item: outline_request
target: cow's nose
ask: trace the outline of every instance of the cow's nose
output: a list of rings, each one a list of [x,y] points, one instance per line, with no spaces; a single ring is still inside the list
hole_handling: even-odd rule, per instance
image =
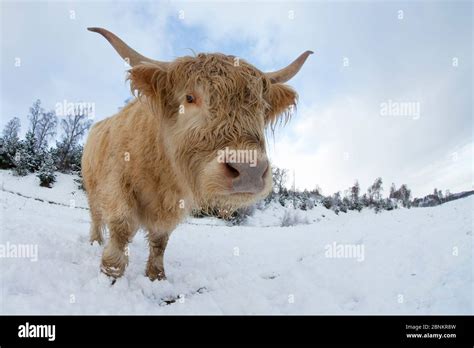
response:
[[[232,162],[225,163],[228,173],[232,181],[232,193],[257,193],[263,190],[265,185],[264,178],[269,167],[268,160],[264,157],[253,163],[243,162],[245,163],[230,163]]]

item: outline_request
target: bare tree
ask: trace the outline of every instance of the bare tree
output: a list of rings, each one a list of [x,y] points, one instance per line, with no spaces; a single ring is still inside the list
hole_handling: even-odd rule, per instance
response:
[[[27,116],[30,121],[30,131],[34,134],[36,134],[38,124],[44,112],[44,110],[41,106],[41,102],[38,98],[30,108],[30,114]]]
[[[281,193],[283,190],[286,183],[287,179],[288,170],[276,167],[273,167],[272,170],[273,184],[277,191],[277,193]]]
[[[37,147],[42,148],[43,146],[47,146],[48,140],[56,135],[57,118],[54,112],[50,111],[51,112],[44,112],[38,121],[38,123],[36,126],[36,131],[35,135],[37,142]]]
[[[10,141],[14,139],[18,139],[18,134],[20,130],[21,126],[20,119],[17,117],[15,117],[9,121],[8,122],[5,126],[2,133],[4,141],[6,142]]]
[[[45,111],[41,106],[41,102],[38,98],[33,104],[30,108],[30,112],[28,118],[30,121],[30,131],[34,136],[36,145],[36,149],[40,149],[44,146],[47,146],[48,139],[51,138],[55,135],[57,123],[57,118],[54,111],[45,112]]]
[[[66,116],[66,118],[61,120],[61,127],[63,131],[63,136],[61,140],[57,145],[58,156],[57,154],[57,168],[63,171],[70,170],[70,163],[74,156],[74,151],[76,151],[79,146],[79,142],[85,134],[92,124],[92,120],[88,119],[89,109],[76,108],[73,114]]]

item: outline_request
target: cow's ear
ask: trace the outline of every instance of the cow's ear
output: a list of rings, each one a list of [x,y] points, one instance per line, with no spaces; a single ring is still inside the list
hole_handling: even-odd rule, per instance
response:
[[[298,96],[296,92],[290,87],[286,85],[278,83],[273,83],[275,84],[271,84],[268,95],[268,101],[269,107],[266,114],[265,119],[265,124],[273,126],[277,122],[280,117],[285,117],[286,121],[291,114],[292,110],[296,105]]]
[[[162,91],[165,86],[166,77],[167,73],[160,67],[153,64],[140,64],[130,69],[128,78],[131,82],[131,87],[132,93],[138,93],[139,96],[144,95],[148,97],[158,97],[162,95]]]

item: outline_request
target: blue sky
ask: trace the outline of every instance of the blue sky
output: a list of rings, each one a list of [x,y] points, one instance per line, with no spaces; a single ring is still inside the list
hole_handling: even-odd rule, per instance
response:
[[[364,190],[378,175],[384,179],[386,191],[392,182],[398,184],[407,183],[416,195],[430,193],[434,187],[455,191],[473,189],[472,64],[472,1],[366,2],[362,1],[312,2],[197,1],[193,2],[95,1],[79,2],[1,2],[1,127],[12,117],[19,116],[26,131],[28,107],[39,97],[46,108],[53,109],[57,102],[95,102],[97,120],[113,115],[130,95],[125,78],[126,67],[104,38],[85,29],[89,26],[102,26],[114,32],[144,55],[163,60],[190,54],[189,47],[197,52],[220,52],[240,56],[264,71],[281,68],[307,49],[315,51],[298,75],[288,83],[301,95],[298,110],[291,122],[277,131],[269,146],[272,163],[295,172],[296,187],[312,189],[317,184],[327,193],[346,189],[358,178]],[[419,115],[381,115],[381,104],[389,102],[417,104],[420,109]],[[21,58],[21,66],[15,67],[15,58]]]

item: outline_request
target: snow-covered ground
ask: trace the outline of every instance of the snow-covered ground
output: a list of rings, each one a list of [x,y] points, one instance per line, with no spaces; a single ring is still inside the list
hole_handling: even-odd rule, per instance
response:
[[[98,272],[102,248],[88,243],[89,217],[84,194],[78,190],[71,176],[60,175],[53,189],[41,188],[33,175],[22,178],[15,177],[4,171],[0,171],[0,249],[4,254],[0,259],[0,314],[230,314],[473,314],[473,271],[472,218],[473,196],[431,208],[402,209],[376,214],[368,210],[337,215],[321,207],[305,212],[299,211],[299,220],[305,223],[289,227],[280,227],[283,214],[296,214],[291,210],[274,205],[264,211],[257,210],[244,226],[231,227],[216,219],[190,219],[173,233],[165,255],[166,281],[150,282],[144,273],[148,250],[143,233],[138,233],[130,247],[130,263],[124,276],[112,286],[107,278]],[[20,245],[31,245],[29,257],[14,258],[11,251]],[[346,244],[345,254],[337,253]]]

